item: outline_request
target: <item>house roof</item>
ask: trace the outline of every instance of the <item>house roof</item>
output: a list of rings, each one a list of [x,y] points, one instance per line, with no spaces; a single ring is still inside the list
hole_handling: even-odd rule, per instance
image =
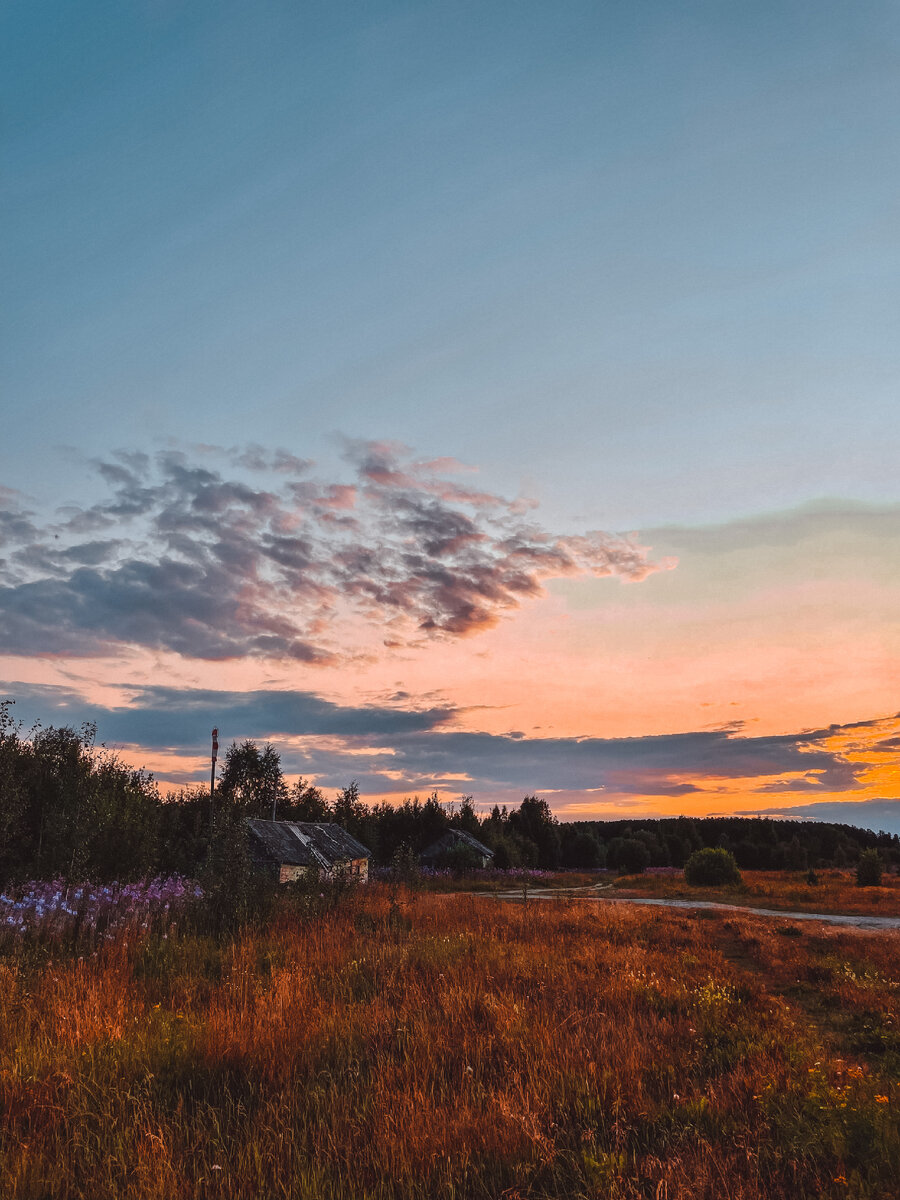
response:
[[[465,847],[479,855],[492,858],[495,854],[491,849],[485,846],[465,830],[457,829],[450,829],[420,854],[420,858],[437,858],[459,847]]]
[[[340,863],[355,859],[371,857],[371,852],[338,824],[305,823],[248,819],[247,825],[259,849],[268,860],[281,864],[329,869]]]

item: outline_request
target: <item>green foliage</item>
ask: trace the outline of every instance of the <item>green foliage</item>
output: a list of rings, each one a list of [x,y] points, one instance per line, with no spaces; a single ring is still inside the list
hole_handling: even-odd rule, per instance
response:
[[[359,837],[364,823],[368,814],[365,804],[360,800],[358,785],[355,780],[339,792],[335,800],[332,811],[334,821],[355,837]]]
[[[235,929],[248,922],[268,915],[277,893],[277,880],[256,867],[250,858],[246,819],[237,807],[223,807],[217,812],[207,859],[200,876],[204,891],[202,925],[212,931]]]
[[[391,869],[394,880],[399,883],[403,883],[409,886],[415,886],[420,880],[418,857],[410,844],[404,841],[396,849],[391,859]]]
[[[454,874],[462,876],[482,867],[482,856],[471,847],[460,842],[449,848],[434,860],[434,865],[439,868],[452,870]]]
[[[11,716],[9,701],[0,703],[0,884],[32,877],[55,877],[128,880],[155,873],[159,866],[158,839],[160,800],[151,774],[124,766],[107,748],[95,745],[96,727],[88,723],[79,730],[37,726],[26,739]]]
[[[314,823],[329,821],[331,813],[330,807],[321,790],[300,777],[290,790],[284,809],[284,819]]]
[[[493,866],[500,870],[508,870],[522,865],[522,861],[517,843],[513,839],[503,836],[491,839],[491,843],[494,853]]]
[[[860,856],[856,870],[856,881],[858,886],[880,886],[882,879],[882,862],[878,851],[873,848],[863,852]]]
[[[280,756],[271,744],[266,744],[261,751],[255,742],[247,740],[239,744],[233,742],[226,754],[217,792],[220,802],[241,812],[245,817],[276,820],[278,808],[287,798],[287,791],[280,764]]]
[[[453,827],[464,831],[479,839],[481,828],[481,822],[475,810],[472,795],[462,796],[458,808],[453,814],[450,821]]]
[[[741,883],[742,877],[733,854],[726,849],[709,847],[696,851],[691,855],[684,867],[685,881],[694,886],[709,886],[732,885]]]
[[[561,859],[561,840],[557,821],[545,799],[532,795],[524,797],[519,809],[509,815],[510,830],[521,839],[522,856],[526,864],[552,869],[559,868]]]
[[[593,869],[604,866],[606,862],[606,849],[593,834],[583,831],[578,833],[565,844],[563,851],[563,862],[566,867],[589,869]]]
[[[617,838],[612,841],[609,848],[609,864],[625,873],[632,874],[642,873],[651,863],[651,853],[644,841],[637,838]]]

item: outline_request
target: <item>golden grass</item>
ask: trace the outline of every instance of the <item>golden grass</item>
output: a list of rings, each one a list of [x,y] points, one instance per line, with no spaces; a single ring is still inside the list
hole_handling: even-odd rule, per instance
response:
[[[897,1064],[890,1023],[897,1019],[896,938],[812,931],[786,937],[773,923],[573,903],[512,905],[481,897],[392,896],[375,885],[334,911],[300,919],[287,908],[267,926],[223,942],[191,933],[116,942],[88,959],[39,962],[24,949],[0,961],[0,1195],[11,1200],[222,1197],[239,1198],[602,1197],[731,1198],[895,1195],[900,1169]],[[817,1015],[809,998],[819,992],[848,1018],[846,1029]],[[868,1020],[870,1040],[852,1041]]]
[[[856,885],[854,871],[827,869],[819,872],[817,884],[807,883],[807,872],[761,871],[743,871],[743,885],[735,887],[691,887],[681,875],[670,876],[636,875],[620,877],[614,881],[615,895],[720,900],[733,904],[775,908],[803,912],[840,913],[866,915],[900,916],[900,876],[886,875],[881,887],[860,887]]]

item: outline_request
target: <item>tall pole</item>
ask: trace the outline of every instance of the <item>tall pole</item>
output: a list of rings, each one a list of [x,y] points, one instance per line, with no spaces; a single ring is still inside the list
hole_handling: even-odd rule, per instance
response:
[[[215,776],[218,747],[218,729],[213,727],[212,734],[211,769],[210,784],[210,830],[211,836],[213,829],[214,804],[215,782]]]

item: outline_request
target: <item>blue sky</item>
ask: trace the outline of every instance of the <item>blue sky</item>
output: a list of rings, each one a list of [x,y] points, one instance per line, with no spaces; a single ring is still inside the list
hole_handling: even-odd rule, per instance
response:
[[[784,734],[886,719],[896,645],[887,620],[900,585],[896,547],[900,145],[900,11],[890,3],[376,3],[13,2],[1,11],[3,132],[2,373],[5,418],[0,480],[44,547],[61,509],[96,512],[102,502],[95,460],[175,451],[193,466],[229,461],[228,485],[264,486],[230,449],[251,444],[313,460],[321,486],[379,487],[347,452],[348,444],[403,443],[390,454],[415,468],[403,511],[381,491],[372,503],[399,525],[369,522],[373,538],[408,529],[410,506],[437,503],[431,460],[461,459],[492,496],[537,500],[540,528],[551,539],[591,531],[652,531],[650,562],[669,554],[681,564],[627,587],[627,602],[604,577],[553,581],[535,610],[490,599],[534,650],[492,649],[414,649],[387,669],[398,689],[425,705],[427,663],[456,680],[439,700],[471,711],[478,689],[506,696],[500,675],[530,675],[548,638],[584,692],[588,735],[617,714],[598,710],[581,659],[650,686],[645,729],[635,708],[623,736],[675,735],[738,716]],[[115,643],[130,664],[121,679],[229,690],[192,652],[173,632],[131,642],[120,614],[99,632],[96,611],[87,622],[107,658],[77,667],[84,691],[112,686]],[[19,614],[1,634],[8,683],[68,687],[51,638],[15,642],[32,591],[17,591],[3,612]],[[67,544],[65,561],[33,543],[5,586],[36,587],[72,645],[79,623],[47,582],[100,549]],[[266,674],[240,677],[249,689],[278,686],[349,703],[347,662],[310,677],[273,659]],[[102,535],[118,546],[92,576],[65,576],[59,592],[97,597],[123,563],[159,561],[125,524]],[[547,703],[558,715],[510,713],[515,725],[571,735],[577,701],[556,678]],[[676,679],[702,660],[688,708]],[[751,687],[754,637],[770,673]],[[837,678],[851,655],[857,679],[840,694]],[[830,514],[810,533],[809,512]],[[367,694],[378,704],[387,674]]]
[[[14,486],[64,480],[76,495],[81,477],[51,446],[63,442],[101,452],[172,436],[186,442],[241,442],[250,421],[259,437],[329,455],[328,433],[405,440],[426,455],[451,454],[483,466],[507,492],[528,486],[561,515],[617,527],[710,519],[830,493],[882,498],[892,473],[897,366],[898,12],[892,4],[406,4],[28,4],[5,6],[3,39],[13,52],[2,83],[7,136],[4,196],[7,395],[17,414],[7,451]]]

